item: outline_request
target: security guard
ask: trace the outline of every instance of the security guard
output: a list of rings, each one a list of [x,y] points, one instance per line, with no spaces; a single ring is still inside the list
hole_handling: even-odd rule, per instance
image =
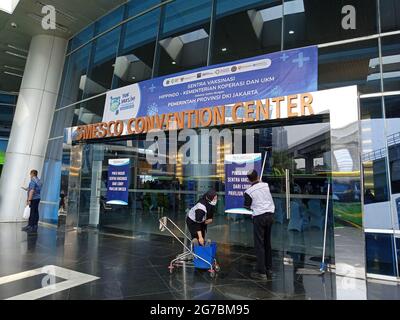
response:
[[[248,172],[247,176],[252,185],[244,193],[244,207],[252,211],[253,212],[254,240],[257,262],[256,272],[251,274],[252,277],[257,279],[264,280],[272,278],[272,259],[271,236],[271,230],[273,222],[273,216],[275,211],[275,207],[268,184],[260,181],[256,170],[252,170]]]

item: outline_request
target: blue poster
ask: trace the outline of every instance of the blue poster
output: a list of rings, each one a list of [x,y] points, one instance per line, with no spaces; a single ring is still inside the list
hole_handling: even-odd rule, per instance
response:
[[[107,204],[122,205],[128,205],[128,195],[130,172],[130,159],[109,159],[107,186]]]
[[[225,212],[230,213],[250,213],[243,208],[244,202],[244,191],[250,187],[251,185],[247,177],[247,173],[252,169],[256,170],[259,175],[261,174],[262,166],[262,156],[261,152],[256,154],[233,154],[225,156]]]
[[[149,116],[216,106],[232,104],[240,102],[270,98],[303,92],[317,91],[318,65],[318,50],[316,46],[302,48],[278,52],[221,64],[191,70],[171,75],[148,80],[107,92],[103,118],[103,122],[119,120],[124,120],[141,116]]]

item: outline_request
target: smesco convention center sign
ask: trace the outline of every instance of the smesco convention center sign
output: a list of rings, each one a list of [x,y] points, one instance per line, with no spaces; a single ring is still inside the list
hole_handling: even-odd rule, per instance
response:
[[[286,103],[290,105],[295,103],[299,106],[298,115],[313,114],[310,107],[311,99],[310,95],[297,96],[292,94],[302,92],[306,93],[317,90],[318,63],[317,46],[303,48],[274,53],[237,61],[193,70],[169,76],[152,79],[107,92],[102,123],[73,128],[73,140],[82,140],[111,137],[129,134],[142,133],[155,129],[170,129],[173,123],[176,128],[205,126],[225,123],[231,119],[235,122],[244,117],[250,118],[253,116],[259,120],[279,118],[288,112],[281,112],[280,105]],[[276,108],[276,116],[270,115],[269,108]],[[288,114],[295,114],[293,106]],[[237,103],[242,101],[248,102],[241,105]],[[276,107],[271,106],[276,103]]]
[[[331,128],[339,126],[344,113],[348,116],[350,105],[357,104],[357,86],[321,91],[317,91],[318,63],[317,47],[313,46],[304,48],[289,50],[194,70],[165,77],[156,78],[107,92],[102,122],[70,128],[66,129],[66,142],[97,139],[145,133],[154,130],[163,130],[204,127],[253,121],[280,119],[326,113],[331,113]]]

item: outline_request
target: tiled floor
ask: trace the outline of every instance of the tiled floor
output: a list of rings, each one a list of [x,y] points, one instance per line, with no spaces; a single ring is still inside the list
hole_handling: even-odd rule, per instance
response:
[[[284,266],[282,256],[274,255],[274,280],[265,282],[251,280],[250,275],[255,264],[255,259],[252,248],[220,246],[218,250],[218,258],[222,270],[213,280],[206,271],[195,270],[189,267],[185,270],[178,268],[171,275],[167,267],[169,262],[181,249],[177,242],[168,237],[152,236],[139,236],[135,239],[100,234],[95,231],[79,233],[75,231],[65,233],[52,228],[40,227],[38,236],[28,236],[20,230],[21,224],[0,224],[0,278],[6,276],[29,270],[40,268],[46,265],[54,265],[98,277],[100,279],[47,296],[41,299],[153,299],[157,300],[186,299],[335,299],[335,276],[328,273],[323,276],[311,275],[301,275],[296,272],[297,268],[311,268],[307,265]],[[16,284],[0,285],[0,298],[8,298],[29,291],[37,285],[38,279],[25,279]],[[379,292],[386,289],[375,286],[370,298],[379,298]]]

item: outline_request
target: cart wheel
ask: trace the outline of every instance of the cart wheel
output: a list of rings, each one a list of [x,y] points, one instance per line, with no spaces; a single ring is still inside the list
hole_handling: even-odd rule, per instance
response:
[[[220,272],[220,266],[217,264],[214,265],[214,269],[216,272]]]
[[[212,269],[208,270],[209,272],[209,274],[211,278],[215,278],[216,274],[216,272]]]

